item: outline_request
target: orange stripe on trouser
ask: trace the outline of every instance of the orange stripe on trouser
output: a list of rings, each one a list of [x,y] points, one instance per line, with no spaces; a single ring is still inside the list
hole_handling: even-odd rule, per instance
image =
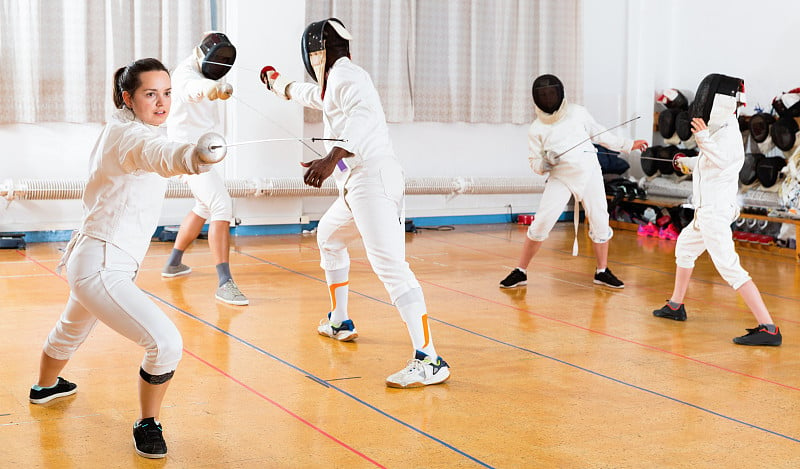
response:
[[[329,290],[331,301],[331,311],[335,311],[337,302],[336,301],[335,290],[340,287],[349,285],[349,281],[345,282],[332,284],[329,285]]]
[[[429,345],[430,341],[430,334],[428,324],[428,316],[429,315],[425,314],[421,317],[423,328],[424,339],[424,343],[423,347],[427,347]]]

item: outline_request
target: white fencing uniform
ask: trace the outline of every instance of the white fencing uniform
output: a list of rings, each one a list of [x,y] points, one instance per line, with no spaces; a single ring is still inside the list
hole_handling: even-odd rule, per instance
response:
[[[131,110],[121,109],[114,113],[97,141],[90,159],[90,174],[83,197],[85,214],[80,228],[69,244],[63,258],[71,291],[66,308],[45,342],[44,353],[53,358],[61,360],[69,359],[86,338],[99,319],[114,330],[145,348],[146,353],[141,366],[147,373],[158,376],[174,370],[181,358],[182,340],[179,331],[164,313],[134,283],[134,279],[148,248],[151,237],[156,228],[167,185],[166,177],[196,172],[200,167],[193,153],[194,145],[169,141],[157,127],[149,126],[134,118]]]
[[[593,142],[615,151],[630,152],[634,142],[608,132],[594,120],[585,107],[564,101],[561,108],[549,118],[544,113],[537,111],[538,118],[532,124],[528,133],[530,166],[538,174],[549,174],[535,218],[527,233],[528,238],[534,241],[545,241],[571,196],[575,195],[577,216],[577,201],[583,204],[589,223],[591,240],[596,243],[605,243],[611,239],[613,232],[610,226],[603,177]],[[567,150],[584,140],[585,141],[571,150]],[[566,151],[558,158],[554,158]]]
[[[218,82],[204,77],[199,68],[196,56],[192,54],[181,62],[172,73],[172,90],[173,102],[167,122],[168,135],[172,139],[185,142],[196,142],[200,136],[209,132],[224,133],[220,128],[219,109],[218,103],[205,98],[205,90]],[[223,180],[215,167],[209,171],[201,174],[184,176],[182,178],[189,186],[195,199],[195,205],[192,210],[198,216],[210,222],[219,221],[231,221],[233,217],[232,201]]]
[[[321,254],[321,267],[327,271],[349,268],[350,262],[346,244],[360,233],[372,268],[384,284],[393,302],[405,293],[420,286],[405,259],[404,174],[392,148],[380,99],[369,75],[345,57],[341,57],[331,67],[327,80],[325,100],[320,98],[320,88],[317,84],[293,82],[291,86],[291,98],[306,106],[323,110],[325,138],[343,139],[345,142],[325,142],[329,152],[335,145],[356,155],[341,161],[333,173],[340,195],[321,219],[317,231],[317,240]]]
[[[737,120],[734,114],[718,117],[712,113],[707,129],[694,134],[700,152],[698,156],[689,158],[693,171],[693,188],[692,203],[695,209],[694,219],[691,224],[683,228],[677,240],[675,253],[677,266],[684,268],[693,268],[696,259],[707,250],[715,267],[728,284],[736,290],[752,278],[742,267],[733,242],[731,225],[739,215],[737,200],[739,172],[744,162],[744,150]]]

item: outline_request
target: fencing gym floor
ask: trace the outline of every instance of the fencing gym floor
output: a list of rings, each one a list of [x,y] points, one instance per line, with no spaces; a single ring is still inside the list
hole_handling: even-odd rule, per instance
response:
[[[572,257],[572,223],[559,223],[531,265],[527,289],[502,290],[496,285],[516,264],[527,227],[516,225],[458,225],[454,231],[424,231],[407,235],[407,257],[425,292],[436,348],[452,367],[451,380],[441,385],[403,391],[385,387],[384,378],[403,367],[412,352],[406,328],[365,259],[360,241],[352,246],[350,311],[360,335],[354,343],[341,343],[316,334],[316,326],[330,309],[314,235],[282,235],[233,238],[231,261],[234,278],[252,303],[245,307],[228,306],[213,299],[217,278],[206,241],[197,240],[183,258],[194,270],[187,278],[161,279],[160,270],[173,245],[154,241],[137,282],[183,332],[185,352],[160,413],[170,454],[163,460],[145,460],[134,453],[130,428],[138,415],[137,380],[142,351],[100,323],[61,374],[79,385],[77,394],[41,406],[28,404],[28,389],[36,380],[41,345],[67,300],[68,285],[54,270],[65,243],[30,243],[27,250],[0,250],[0,296],[2,300],[0,390],[0,467],[47,467],[314,468],[319,467],[472,468],[800,467],[800,266],[792,258],[739,248],[742,263],[753,277],[784,336],[784,345],[774,348],[736,346],[730,340],[756,324],[741,300],[719,277],[705,254],[698,262],[687,298],[688,321],[676,322],[651,316],[671,294],[674,278],[673,241],[637,237],[634,232],[618,230],[610,248],[610,267],[627,285],[621,291],[593,285],[594,258],[587,235],[580,234],[580,256]]]

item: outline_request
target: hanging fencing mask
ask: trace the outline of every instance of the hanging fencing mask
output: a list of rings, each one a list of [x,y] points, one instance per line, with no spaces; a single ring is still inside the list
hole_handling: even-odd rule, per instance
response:
[[[774,144],[782,151],[790,151],[795,145],[797,132],[800,128],[795,118],[787,117],[781,117],[772,125],[769,131],[769,134]]]
[[[745,103],[744,94],[744,83],[742,79],[719,74],[709,74],[699,84],[693,101],[689,109],[691,118],[701,118],[708,124],[713,115],[715,121],[723,119],[730,115],[735,113],[739,103]]]
[[[691,121],[690,116],[688,111],[685,110],[678,113],[675,118],[675,130],[677,135],[681,141],[686,141],[690,140],[693,135],[691,127]]]
[[[775,120],[773,115],[761,112],[754,115],[749,119],[748,124],[751,136],[756,143],[761,143],[765,141],[770,134],[770,127],[774,124]]]
[[[764,159],[764,155],[759,153],[746,153],[744,162],[739,174],[739,180],[742,185],[747,185],[753,184],[757,178],[757,168],[762,159]]]
[[[217,31],[205,33],[200,44],[194,49],[200,66],[201,72],[206,78],[213,80],[218,80],[227,74],[235,62],[236,54],[236,49],[225,34]]]
[[[773,99],[772,104],[774,110],[781,117],[796,117],[800,116],[800,88],[795,88],[787,93],[783,93]]]
[[[311,23],[305,28],[301,41],[301,51],[304,64],[307,72],[321,87],[323,99],[326,91],[325,77],[327,70],[327,52],[331,51],[334,57],[349,56],[349,42],[353,37],[338,18],[329,18],[329,19]]]
[[[674,89],[665,89],[656,101],[671,109],[688,110],[688,101],[685,95],[680,90]]]
[[[781,171],[786,164],[786,160],[782,157],[765,157],[758,162],[756,169],[757,178],[763,187],[768,188],[774,185],[778,181]]]
[[[554,75],[547,74],[537,77],[534,81],[532,87],[532,94],[535,105],[542,111],[548,114],[554,114],[561,106],[564,99],[564,88],[562,82]]]
[[[669,108],[662,111],[658,114],[658,130],[660,135],[665,139],[670,139],[676,133],[676,121],[677,117],[681,110],[677,108]]]

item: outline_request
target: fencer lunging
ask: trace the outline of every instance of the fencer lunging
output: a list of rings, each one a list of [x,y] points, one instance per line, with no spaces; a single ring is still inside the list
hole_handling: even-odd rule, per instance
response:
[[[331,300],[331,311],[318,327],[318,334],[346,342],[357,337],[356,329],[348,314],[347,304],[350,261],[346,243],[360,234],[371,266],[384,285],[407,326],[414,350],[414,356],[404,369],[387,377],[386,384],[391,387],[406,388],[442,383],[450,376],[449,366],[436,352],[430,330],[425,300],[420,285],[405,259],[404,194],[404,175],[391,144],[380,99],[369,75],[350,60],[349,42],[352,35],[338,19],[330,19],[309,24],[302,37],[302,53],[307,72],[318,84],[290,82],[270,66],[264,68],[262,79],[270,90],[282,98],[294,100],[306,106],[322,110],[325,138],[340,138],[341,142],[326,142],[327,156],[306,164],[305,183],[318,188],[332,174],[339,189],[339,196],[319,221],[317,239]]]
[[[168,135],[177,140],[190,142],[206,132],[221,132],[220,111],[218,103],[227,99],[234,93],[231,85],[222,81],[236,59],[236,50],[225,34],[218,32],[207,32],[191,55],[183,60],[174,70],[172,76],[174,102],[173,109],[167,122]],[[184,252],[199,235],[205,223],[209,223],[208,238],[209,246],[218,277],[218,285],[214,298],[232,305],[247,305],[250,301],[239,289],[232,276],[229,263],[230,249],[230,222],[233,217],[232,201],[222,178],[216,169],[201,174],[181,176],[190,188],[195,199],[195,205],[182,222],[172,251],[162,271],[162,277],[170,278],[190,274],[191,268],[182,262]]]
[[[677,157],[675,163],[686,174],[693,174],[692,204],[695,210],[693,221],[681,231],[675,246],[676,270],[674,289],[670,298],[662,308],[653,311],[654,316],[681,321],[687,320],[687,314],[683,303],[696,260],[706,250],[716,269],[728,284],[739,293],[759,323],[755,328],[747,329],[747,334],[733,339],[734,344],[779,346],[782,342],[780,330],[774,323],[753,280],[742,267],[734,245],[731,224],[738,218],[739,208],[737,204],[738,178],[745,156],[736,115],[739,105],[743,103],[744,83],[742,79],[719,74],[709,74],[699,85],[693,102],[690,107],[691,127],[700,152],[697,157]]]
[[[584,107],[567,101],[562,82],[555,75],[538,76],[531,85],[536,117],[528,132],[530,166],[536,174],[547,175],[545,186],[534,220],[527,232],[518,266],[498,284],[502,288],[513,288],[527,285],[527,268],[554,226],[571,196],[575,197],[575,212],[577,216],[579,202],[584,206],[589,222],[589,236],[593,243],[597,262],[593,283],[622,289],[624,285],[607,266],[609,243],[614,231],[609,227],[609,218],[603,178],[593,142],[610,149],[627,153],[636,150],[643,150],[648,146],[645,140],[631,140],[616,136],[598,124]]]
[[[104,128],[90,156],[90,173],[83,196],[84,216],[80,227],[70,242],[62,258],[70,288],[69,299],[60,318],[46,339],[41,357],[38,381],[30,390],[29,400],[36,405],[75,393],[78,387],[58,375],[99,320],[123,336],[143,347],[145,352],[138,374],[141,414],[132,428],[136,453],[147,458],[162,458],[168,453],[158,416],[165,394],[182,355],[181,333],[165,314],[134,282],[157,224],[167,185],[165,178],[181,174],[195,174],[211,169],[207,164],[221,160],[225,155],[225,148],[209,149],[226,143],[219,134],[205,134],[198,139],[197,145],[170,140],[164,134],[162,125],[170,112],[170,78],[166,68],[157,59],[141,59],[117,70],[114,76],[114,103],[117,108]]]

